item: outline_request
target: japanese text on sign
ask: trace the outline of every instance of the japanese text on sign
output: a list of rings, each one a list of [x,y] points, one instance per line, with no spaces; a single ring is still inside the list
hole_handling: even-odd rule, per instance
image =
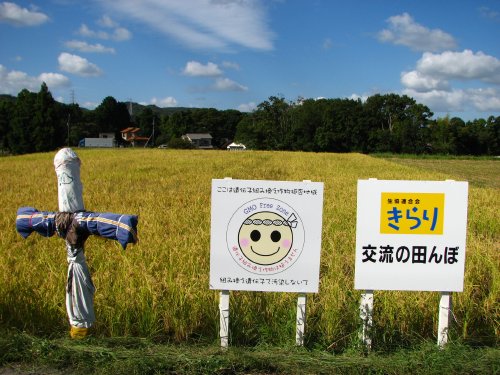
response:
[[[376,247],[370,244],[362,247],[362,262],[381,263],[398,263],[425,264],[429,263],[440,264],[453,264],[458,262],[459,247],[450,247],[446,246],[443,250],[436,246],[429,247],[424,245],[410,246],[394,246],[388,245]]]
[[[455,181],[368,180],[358,180],[356,238],[356,260],[354,283],[356,289],[373,290],[451,291],[463,291],[466,243],[468,183]]]
[[[323,183],[307,181],[298,182],[288,181],[242,180],[225,179],[212,181],[210,267],[210,289],[313,293],[318,292],[322,226]]]
[[[242,194],[255,194],[278,195],[296,195],[300,196],[305,195],[309,195],[316,196],[318,193],[317,189],[301,189],[303,188],[292,189],[272,187],[268,187],[236,186],[217,186],[217,193]]]
[[[308,282],[308,279],[300,280],[294,279],[272,278],[265,278],[243,277],[220,277],[219,281],[222,284],[249,284],[265,285],[286,286],[298,286],[303,285],[307,286]]]
[[[434,234],[438,235],[443,233],[444,214],[444,194],[438,193],[392,193],[383,192],[381,195],[381,209],[380,232],[386,234]]]

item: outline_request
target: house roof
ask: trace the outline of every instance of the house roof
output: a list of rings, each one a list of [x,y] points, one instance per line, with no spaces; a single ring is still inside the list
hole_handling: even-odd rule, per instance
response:
[[[241,148],[246,149],[246,146],[244,144],[238,143],[234,143],[234,142],[230,144],[225,148],[230,148],[234,147],[237,148]]]
[[[148,137],[140,136],[136,136],[134,135],[130,137],[126,140],[131,141],[140,141],[138,140],[146,141],[150,139]]]
[[[212,139],[212,136],[208,133],[187,133],[186,135],[189,139],[193,140],[198,139]]]
[[[140,129],[141,128],[133,127],[129,127],[120,131],[122,132],[120,133],[134,133],[139,131]]]

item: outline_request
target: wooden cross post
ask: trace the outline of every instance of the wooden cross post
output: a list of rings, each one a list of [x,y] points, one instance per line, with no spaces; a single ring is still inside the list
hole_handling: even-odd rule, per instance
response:
[[[78,338],[85,337],[89,329],[95,321],[94,306],[94,296],[95,290],[87,264],[84,253],[84,240],[73,244],[66,240],[66,244],[68,267],[68,281],[66,291],[66,309],[71,327],[70,334],[72,338]],[[69,148],[63,148],[56,155],[54,159],[54,165],[58,181],[58,195],[59,211],[72,213],[85,210],[83,202],[82,188],[82,184],[80,180],[80,166],[81,162],[77,155]]]
[[[72,338],[81,338],[86,336],[95,319],[93,298],[95,290],[84,254],[84,244],[89,235],[97,235],[104,238],[117,240],[125,250],[128,243],[137,243],[137,231],[138,217],[134,215],[128,215],[85,211],[82,194],[82,185],[80,179],[80,158],[69,148],[64,148],[57,153],[54,159],[54,164],[58,182],[58,191],[59,213],[40,211],[32,207],[19,207],[16,222],[16,228],[23,238],[27,238],[32,232],[36,232],[46,237],[50,237],[56,233],[66,240],[68,271],[66,294],[66,308],[71,327],[70,334]]]

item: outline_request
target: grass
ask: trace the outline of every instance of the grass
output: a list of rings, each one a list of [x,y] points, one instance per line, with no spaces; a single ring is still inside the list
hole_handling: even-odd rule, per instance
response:
[[[393,162],[411,167],[427,170],[450,176],[458,180],[465,180],[470,182],[473,186],[500,189],[500,159],[485,159],[475,158],[477,159],[465,158],[446,159],[438,158],[404,158],[392,157],[387,159]]]
[[[338,355],[325,351],[311,350],[295,347],[279,347],[259,346],[251,348],[239,347],[223,351],[215,345],[184,345],[158,344],[146,339],[117,337],[118,338],[90,338],[80,341],[72,341],[66,338],[42,339],[23,333],[10,332],[0,338],[0,374],[5,369],[14,369],[20,373],[55,374],[238,374],[403,374],[494,374],[500,372],[500,357],[496,348],[473,348],[460,344],[450,344],[443,350],[438,349],[434,343],[423,342],[414,350],[399,350],[390,354],[372,353],[368,355],[353,351]]]
[[[452,160],[445,171],[423,165],[413,165],[357,154],[321,154],[293,152],[219,152],[131,149],[96,150],[76,149],[82,163],[81,175],[84,187],[84,203],[89,211],[139,214],[139,243],[122,251],[118,243],[93,237],[86,242],[86,257],[97,289],[95,300],[97,322],[93,329],[95,340],[123,337],[142,337],[152,341],[182,344],[213,345],[218,339],[218,292],[209,290],[210,190],[212,178],[259,179],[300,181],[306,179],[325,183],[319,294],[309,295],[306,331],[306,347],[311,350],[329,350],[344,354],[356,346],[359,325],[358,312],[360,292],[353,288],[357,180],[366,178],[436,180],[449,179],[470,179],[468,236],[464,292],[453,294],[454,314],[450,335],[451,342],[496,346],[500,335],[499,306],[500,292],[498,186],[490,181],[498,177],[498,165],[487,160],[479,160],[474,168],[460,168],[464,160]],[[64,301],[66,270],[66,255],[63,241],[55,237],[47,239],[34,234],[24,241],[15,231],[15,214],[19,206],[31,206],[50,211],[57,211],[57,186],[53,163],[54,152],[0,158],[0,298],[0,326],[13,328],[41,338],[60,337],[68,330]],[[381,292],[375,292],[374,350],[389,353],[436,340],[438,294],[429,292]],[[230,342],[232,346],[275,345],[283,348],[294,341],[296,294],[231,292]]]

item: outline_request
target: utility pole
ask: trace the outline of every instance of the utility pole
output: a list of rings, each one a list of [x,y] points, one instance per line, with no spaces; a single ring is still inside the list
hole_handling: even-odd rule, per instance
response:
[[[70,118],[71,114],[68,114],[67,125],[67,145],[69,148],[70,144]]]
[[[153,122],[152,126],[153,124],[152,135],[152,140],[153,140],[152,142],[153,148],[155,145],[155,118],[153,114]]]

